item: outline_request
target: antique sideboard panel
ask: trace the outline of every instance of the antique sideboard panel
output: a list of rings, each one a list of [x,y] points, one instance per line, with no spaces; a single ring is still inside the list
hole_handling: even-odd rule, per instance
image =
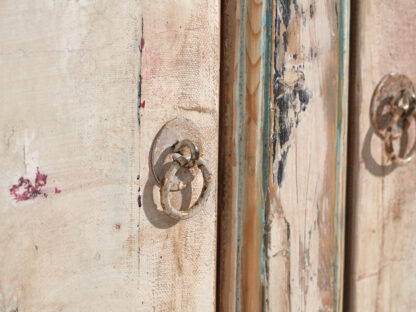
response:
[[[342,311],[344,242],[344,209],[346,176],[347,112],[348,76],[349,0],[329,1],[306,1],[277,1],[275,8],[275,19],[273,55],[273,67],[271,167],[266,239],[267,296],[270,311]]]
[[[349,145],[348,205],[346,297],[345,311],[381,312],[386,311],[413,311],[416,305],[416,194],[415,189],[416,163],[414,159],[409,163],[400,167],[393,166],[386,156],[382,140],[375,134],[370,122],[370,105],[373,93],[380,80],[391,71],[407,75],[415,84],[416,80],[416,43],[414,18],[416,11],[414,1],[392,1],[378,0],[376,1],[353,1],[352,12],[351,65]],[[413,144],[414,134],[408,137],[408,147]],[[414,132],[415,127],[408,129]]]
[[[111,0],[81,1],[10,1],[0,2],[0,273],[0,311],[215,311],[216,195],[214,191],[199,215],[187,221],[173,222],[159,211],[158,191],[149,173],[149,151],[154,137],[165,122],[178,116],[190,118],[199,125],[204,139],[205,157],[216,179],[218,122],[219,28],[219,1],[198,0],[162,1],[115,1]],[[198,194],[199,189],[194,188],[191,195]]]
[[[344,240],[344,208],[346,167],[349,15],[349,1],[271,0],[258,1],[242,0],[224,1],[223,12],[221,94],[222,141],[220,155],[220,216],[219,311],[342,311]]]

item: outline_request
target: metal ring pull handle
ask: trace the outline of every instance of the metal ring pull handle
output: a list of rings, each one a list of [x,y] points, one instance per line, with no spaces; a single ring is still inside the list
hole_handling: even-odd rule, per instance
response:
[[[207,166],[204,160],[202,160],[199,156],[198,148],[189,140],[185,139],[177,143],[174,148],[173,161],[163,177],[160,190],[161,202],[162,207],[165,212],[174,219],[181,220],[187,219],[198,213],[201,207],[206,201],[208,198],[212,188],[212,175]],[[203,188],[196,202],[186,211],[177,210],[172,207],[169,197],[173,184],[174,184],[173,179],[181,167],[188,168],[192,167],[196,166],[201,170],[203,177]],[[183,155],[183,153],[178,153],[185,147],[189,148],[191,155]]]
[[[384,142],[384,146],[387,156],[393,163],[400,164],[408,163],[413,158],[416,151],[416,138],[411,149],[404,155],[399,155],[395,150],[393,141],[400,140],[403,136],[412,119],[416,122],[416,94],[411,80],[404,75],[392,73],[383,78],[374,92],[370,110],[370,114],[372,126],[375,132]]]

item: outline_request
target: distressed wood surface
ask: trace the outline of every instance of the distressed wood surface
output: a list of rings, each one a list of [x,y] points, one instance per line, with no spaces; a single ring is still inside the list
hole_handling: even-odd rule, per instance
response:
[[[416,195],[415,188],[416,164],[415,160],[401,167],[391,166],[385,153],[382,141],[376,136],[371,128],[369,115],[371,98],[378,83],[386,74],[395,71],[406,75],[416,83],[416,53],[414,49],[416,45],[414,17],[416,13],[416,8],[413,1],[353,1],[352,36],[351,48],[352,54],[350,96],[350,112],[348,194],[347,262],[345,311],[413,311],[416,305],[416,242],[414,238],[416,229]]]
[[[346,155],[347,104],[348,34],[348,1],[303,1],[278,0],[274,7],[274,47],[272,117],[271,169],[266,239],[267,297],[270,311],[342,311],[344,204]]]
[[[348,1],[276,1],[225,1],[223,9],[222,75],[221,100],[222,133],[227,133],[222,139],[221,170],[220,204],[221,216],[219,284],[219,311],[328,311],[341,310],[342,303],[343,245],[346,153],[348,40]]]
[[[262,311],[264,304],[264,263],[263,226],[266,184],[268,176],[268,149],[269,99],[271,51],[271,1],[239,0],[223,1],[222,14],[222,48],[221,97],[220,192],[219,209],[221,213],[220,219],[218,307],[219,311]]]
[[[140,190],[143,206],[140,210],[139,235],[140,262],[139,266],[140,298],[144,311],[215,311],[216,253],[216,238],[217,234],[216,215],[216,191],[212,193],[206,204],[197,215],[186,221],[177,221],[165,215],[161,210],[159,198],[159,189],[149,171],[148,160],[148,152],[155,136],[164,123],[176,117],[184,117],[192,120],[198,126],[202,136],[204,152],[202,156],[207,163],[214,177],[213,190],[217,190],[218,126],[219,53],[219,2],[210,0],[154,1],[144,1],[143,28],[144,46],[142,58],[141,104],[145,107],[140,109],[140,147],[144,152],[140,154]],[[175,207],[195,201],[201,190],[202,184],[192,183],[192,187],[170,196]]]
[[[158,193],[148,169],[150,146],[156,133],[165,122],[177,116],[190,118],[199,125],[205,140],[205,157],[216,178],[217,156],[218,114],[219,32],[218,2],[205,0],[189,1],[183,0],[168,4],[164,1],[38,1],[0,1],[0,167],[2,174],[0,191],[0,311],[215,311],[216,197],[215,191],[199,215],[185,222],[173,222],[159,211]],[[195,188],[186,191],[189,200],[199,192],[197,182]],[[180,205],[181,197],[176,196],[174,202]]]

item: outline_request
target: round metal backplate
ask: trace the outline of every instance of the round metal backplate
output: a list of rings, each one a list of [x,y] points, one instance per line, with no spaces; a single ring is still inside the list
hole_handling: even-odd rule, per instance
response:
[[[150,163],[151,171],[156,181],[159,185],[170,164],[173,160],[172,159],[173,148],[176,143],[182,140],[187,139],[191,140],[198,148],[201,156],[203,156],[202,137],[196,125],[191,120],[184,118],[175,118],[164,125],[158,133],[153,142],[150,155]],[[194,180],[197,168],[181,168],[175,178],[171,191],[178,191]]]

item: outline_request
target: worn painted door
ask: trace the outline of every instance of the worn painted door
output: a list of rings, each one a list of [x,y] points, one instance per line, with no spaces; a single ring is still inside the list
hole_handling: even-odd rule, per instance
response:
[[[406,75],[415,85],[416,79],[416,43],[414,17],[416,13],[415,1],[383,0],[375,1],[352,1],[351,69],[350,100],[348,200],[347,255],[346,285],[345,290],[346,311],[382,312],[387,311],[414,311],[416,306],[416,194],[415,190],[416,164],[415,159],[401,166],[393,165],[386,152],[383,141],[377,133],[370,120],[370,108],[376,88],[385,75],[394,72]],[[415,124],[413,120],[406,133],[397,152],[408,150],[414,143]],[[386,108],[386,117],[390,111]]]
[[[222,15],[222,46],[223,52],[221,78],[221,135],[219,206],[220,211],[219,274],[219,311],[342,311],[344,211],[346,169],[349,13],[349,1],[277,0],[223,0]]]
[[[64,1],[42,0],[30,1],[2,0],[0,4],[0,312],[54,311],[215,311],[216,237],[216,191],[212,192],[201,212],[191,219],[177,222],[161,212],[159,190],[149,168],[149,154],[153,140],[161,127],[176,116],[191,119],[197,124],[203,140],[204,158],[217,184],[219,55],[219,1],[203,0],[158,1],[150,0],[76,0]],[[196,197],[200,190],[193,185],[183,196]],[[172,203],[180,206],[181,196],[173,196]]]

